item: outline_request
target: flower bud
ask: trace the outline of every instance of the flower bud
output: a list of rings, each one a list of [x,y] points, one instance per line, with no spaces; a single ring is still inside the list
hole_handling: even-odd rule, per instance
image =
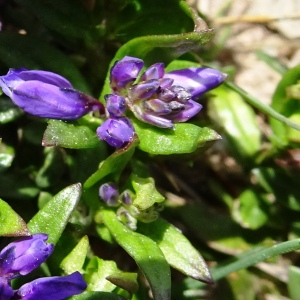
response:
[[[78,272],[75,272],[66,276],[59,276],[40,278],[33,281],[25,284],[15,293],[16,299],[31,300],[41,299],[44,300],[63,300],[71,296],[79,294],[83,292],[87,287],[87,285],[83,279],[82,275]]]
[[[104,123],[97,128],[97,134],[100,140],[104,140],[105,141],[110,145],[114,147],[119,148],[125,145],[129,142],[133,140],[134,134],[135,133],[134,128],[129,119],[125,117],[121,117],[123,118],[111,118],[107,119]]]
[[[133,202],[131,194],[128,190],[125,190],[121,195],[121,202],[125,205],[131,205]]]
[[[99,195],[102,200],[109,206],[114,206],[118,205],[118,201],[119,193],[116,185],[112,183],[104,183],[106,184],[102,184],[99,189]]]
[[[171,120],[167,119],[168,118],[158,116],[148,113],[144,112],[146,113],[136,114],[135,113],[136,117],[145,122],[161,128],[170,128],[168,129],[174,128],[174,125]]]
[[[12,288],[9,283],[9,280],[5,278],[1,277],[0,278],[0,299],[3,300],[10,300],[14,294],[14,292]]]
[[[145,101],[144,104],[144,108],[145,112],[151,112],[157,115],[163,115],[167,114],[171,112],[171,110],[168,104],[165,102],[159,99],[150,99],[152,100]]]
[[[28,113],[37,116],[45,118],[67,120],[74,120],[79,118],[91,111],[97,110],[104,111],[103,105],[97,100],[73,88],[69,81],[57,74],[50,72],[34,70],[30,71],[25,69],[10,69],[7,75],[3,76],[0,76],[0,86],[5,94],[18,106]]]
[[[163,89],[167,89],[171,87],[174,81],[173,79],[169,78],[163,78],[159,79],[160,84],[160,88]]]
[[[111,117],[121,117],[124,113],[126,109],[126,103],[124,98],[120,96],[112,94],[107,94],[109,95],[105,95],[104,97],[106,101],[106,108],[109,113]]]
[[[114,92],[120,92],[120,89],[124,88],[127,84],[131,82],[133,83],[135,81],[144,65],[144,62],[140,59],[134,57],[126,56],[121,60],[117,61],[114,65],[111,70],[110,78],[111,86]]]
[[[23,238],[9,244],[0,252],[0,275],[10,279],[15,277],[19,275],[25,275],[29,273],[43,263],[51,254],[53,252],[54,246],[53,244],[48,244],[45,242],[48,238],[48,234],[36,234],[29,237]]]
[[[152,79],[154,80],[151,80],[134,85],[130,88],[130,96],[133,100],[133,102],[136,100],[145,99],[149,98],[155,94],[158,90],[160,86],[160,84],[158,80]]]
[[[142,76],[141,75],[140,81],[146,81],[154,79],[159,79],[163,77],[164,75],[164,64],[162,63],[157,63],[155,64],[154,64],[147,69]]]
[[[185,89],[191,93],[193,99],[197,98],[206,92],[220,85],[227,78],[227,74],[225,74],[217,70],[209,68],[185,68],[187,69],[182,69],[170,72],[165,74],[165,78],[169,78],[174,80],[174,84],[185,88]]]
[[[199,113],[202,108],[202,105],[192,100],[190,100],[184,105],[185,107],[185,108],[177,113],[173,114],[170,118],[173,122],[185,122],[194,116]]]

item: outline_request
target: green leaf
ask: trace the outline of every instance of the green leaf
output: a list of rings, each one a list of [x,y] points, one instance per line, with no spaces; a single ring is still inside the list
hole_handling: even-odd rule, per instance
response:
[[[6,202],[1,199],[0,200],[0,225],[1,223],[0,230],[0,236],[29,236],[30,234],[25,222]]]
[[[211,268],[211,272],[212,276],[215,281],[219,280],[225,277],[230,274],[257,264],[266,260],[289,252],[296,251],[300,249],[300,239],[296,239],[289,241],[279,243],[270,247],[262,247],[254,248],[248,251],[244,252],[237,256],[236,256],[234,261],[231,259],[229,263],[224,263],[217,266]],[[200,289],[204,287],[203,283],[189,279],[190,282],[193,283],[195,289]]]
[[[204,21],[199,17],[197,12],[191,9],[186,2],[182,1],[180,3],[182,7],[192,18],[195,24],[193,32],[175,34],[165,35],[149,35],[135,38],[130,40],[119,49],[116,54],[110,65],[110,69],[112,67],[116,60],[120,60],[125,56],[131,56],[140,58],[145,60],[147,65],[161,61],[167,63],[179,56],[190,51],[198,50],[201,46],[209,41],[213,34],[213,29],[209,29]],[[104,99],[104,95],[111,93],[109,82],[110,72],[108,72],[105,82],[105,84],[101,94],[100,99]]]
[[[95,291],[111,292],[111,291],[115,290],[117,286],[127,291],[132,294],[137,291],[138,287],[137,278],[137,273],[124,272],[118,269],[117,264],[113,261],[103,260],[98,257],[94,256],[89,262],[86,268],[85,273],[85,279],[88,284],[88,290]]]
[[[162,252],[156,243],[151,239],[141,234],[134,232],[120,222],[118,220],[114,212],[109,210],[100,210],[99,216],[105,225],[111,232],[118,244],[131,256],[132,256],[147,279],[151,287],[154,300],[165,300],[170,299],[170,285],[171,287],[170,270],[168,264]]]
[[[288,70],[286,66],[278,60],[278,57],[269,55],[268,53],[261,50],[257,50],[259,51],[256,51],[256,54],[259,59],[263,61],[274,70],[280,74],[281,75],[282,75]]]
[[[106,292],[99,292],[89,291],[85,291],[79,295],[73,296],[69,299],[74,300],[125,300],[127,299],[117,294]]]
[[[300,100],[300,81],[298,80],[297,84],[292,85],[287,87],[286,92],[288,97],[295,99]]]
[[[288,92],[288,88],[297,83],[300,79],[300,65],[299,65],[287,71],[283,76],[276,89],[272,98],[272,102],[271,106],[277,111],[286,117],[292,122],[295,121],[299,124],[298,122],[299,118],[300,104],[299,100],[293,98],[289,96]],[[286,145],[289,139],[288,132],[286,131],[290,130],[287,125],[282,123],[277,120],[272,120],[271,118],[270,122],[272,129],[274,133],[274,140],[281,145]],[[294,114],[294,120],[289,118]],[[298,141],[299,139],[299,133],[298,135]]]
[[[76,207],[80,199],[81,193],[81,184],[77,183],[70,186],[66,188],[61,191],[56,195],[48,202],[43,207],[28,223],[28,227],[31,233],[31,234],[40,233],[46,233],[49,235],[48,242],[51,243],[56,244],[66,226],[68,222],[69,218]]]
[[[138,139],[135,138],[133,141],[124,147],[116,151],[106,159],[106,160],[101,163],[98,170],[88,178],[84,184],[84,188],[89,188],[92,186],[107,175],[115,173],[120,174],[128,162],[131,158],[135,150],[135,148],[138,143]]]
[[[85,270],[85,279],[87,283],[88,281],[88,287],[87,289],[91,291],[100,291],[109,292],[113,291],[116,287],[115,285],[106,279],[107,277],[117,271],[118,269],[115,262],[113,261],[109,261],[103,260],[98,257],[94,256],[89,262]]]
[[[271,118],[271,122],[280,122],[286,125],[299,131],[300,131],[300,125],[293,122],[280,113],[271,107],[261,102],[261,101],[249,94],[245,91],[232,82],[228,81],[224,81],[224,85],[228,87],[232,90],[236,92],[240,95],[252,106],[256,108],[267,115]],[[273,117],[276,120],[272,120]]]
[[[107,280],[119,287],[127,291],[131,294],[137,292],[138,288],[137,277],[137,273],[132,273],[126,272],[118,271],[106,277]]]
[[[289,295],[291,300],[299,300],[300,298],[300,284],[299,286],[300,278],[300,268],[295,266],[290,266],[288,272],[288,287]]]
[[[222,87],[220,87],[214,91],[214,96],[209,101],[209,115],[213,120],[213,121],[224,129],[224,133],[228,141],[228,146],[231,152],[244,162],[248,162],[249,159],[253,159],[260,149],[260,143],[261,135],[254,111],[248,104],[244,102],[241,96],[235,92],[229,89]]]
[[[88,236],[84,236],[78,243],[74,249],[64,258],[60,265],[60,267],[65,273],[66,274],[70,274],[76,271],[81,271],[83,267],[88,251],[89,247],[89,243]]]
[[[264,225],[268,220],[269,216],[268,215],[268,208],[266,199],[262,196],[259,192],[251,190],[245,190],[239,197],[238,201],[238,205],[234,205],[233,216],[242,226],[246,228],[257,229]]]
[[[165,199],[156,189],[154,179],[150,177],[146,178],[139,177],[138,175],[132,173],[131,178],[131,182],[134,189],[136,193],[133,203],[133,205],[137,207],[140,210],[145,210],[157,203],[163,202]]]
[[[96,146],[100,143],[99,139],[96,134],[96,130],[95,130],[89,126],[83,125],[77,122],[73,123],[67,123],[63,121],[59,120],[49,120],[48,125],[43,137],[42,146],[60,146],[64,148],[78,149],[85,148],[92,148]]]
[[[211,270],[212,275],[215,280],[218,280],[226,276],[231,273],[241,269],[244,269],[257,264],[258,263],[279,255],[290,252],[295,251],[300,249],[300,239],[295,239],[295,240],[279,243],[271,247],[265,248],[253,249],[247,252],[242,254],[240,260],[237,256],[237,260],[224,266],[221,265],[213,268]]]
[[[220,135],[210,128],[204,127],[202,128],[192,124],[186,123],[176,123],[174,129],[165,129],[151,126],[136,119],[133,119],[132,121],[140,141],[139,148],[142,150],[151,154],[160,155],[191,153],[200,147],[204,147],[206,143],[220,139]]]
[[[139,223],[137,228],[139,233],[141,233],[155,241],[162,251],[169,264],[174,268],[180,271],[186,275],[198,280],[209,283],[212,283],[212,279],[210,273],[206,264],[199,252],[195,249],[184,235],[179,230],[164,220],[160,218],[155,221],[150,223]]]
[[[48,42],[26,35],[22,35],[18,33],[1,32],[0,39],[0,61],[8,67],[11,68],[17,68],[24,67],[30,69],[39,69],[52,71],[65,77],[71,81],[74,87],[84,92],[89,92],[89,88],[84,78],[68,56],[51,46]]]

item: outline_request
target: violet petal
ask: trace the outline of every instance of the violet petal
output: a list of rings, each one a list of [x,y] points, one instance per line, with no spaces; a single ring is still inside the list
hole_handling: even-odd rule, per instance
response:
[[[144,113],[138,117],[141,120],[145,122],[156,126],[162,128],[168,128],[170,129],[174,127],[173,123],[170,120],[163,117],[158,116],[147,113]]]
[[[18,106],[28,113],[37,116],[45,118],[68,120],[74,120],[97,108],[101,108],[100,102],[96,101],[92,102],[89,97],[84,97],[86,95],[76,90],[65,88],[60,88],[56,86],[39,82],[41,81],[28,81],[17,86],[13,91],[11,99]]]
[[[131,123],[129,119],[125,117],[121,117],[123,118],[110,118],[105,121],[102,125],[97,128],[97,134],[100,140],[104,140],[105,141],[110,145],[114,147],[119,148],[123,146],[129,142],[133,140],[134,134],[135,133],[134,128]]]
[[[1,278],[0,276],[0,300],[10,300],[14,294],[14,292],[10,285],[8,280],[5,278]]]
[[[174,122],[185,122],[197,114],[202,109],[202,105],[192,100],[189,100],[189,101],[185,103],[185,109],[175,114],[171,115],[170,114],[170,119]]]
[[[68,80],[61,76],[57,74],[51,72],[40,70],[21,70],[18,74],[19,78],[25,81],[38,81],[57,86],[63,88],[73,88],[71,84]]]
[[[124,98],[120,96],[113,94],[107,94],[109,95],[105,95],[104,97],[106,101],[106,108],[110,115],[110,116],[115,117],[121,117],[124,113],[126,109],[126,103]]]
[[[133,101],[136,100],[145,99],[149,98],[155,94],[158,90],[160,86],[160,84],[158,80],[152,79],[154,80],[151,80],[134,85],[130,88],[130,93],[129,91],[130,97]]]
[[[110,77],[111,86],[113,90],[117,92],[119,89],[125,87],[129,82],[133,82],[135,81],[144,65],[144,62],[140,59],[134,57],[126,56],[121,60],[117,61],[114,65],[111,70]]]
[[[188,69],[183,69],[169,72],[165,74],[164,78],[170,78],[174,80],[174,85],[182,86],[186,89],[191,93],[193,98],[196,98],[200,96],[204,93],[218,86],[226,79],[227,75],[217,70],[209,68],[186,68]]]
[[[62,300],[68,297],[82,293],[86,289],[87,285],[83,279],[82,275],[78,272],[75,272],[67,276],[60,276],[41,278],[35,280],[24,285],[16,292],[15,296],[17,299],[28,300],[35,300],[39,299],[46,300]]]
[[[53,244],[47,244],[46,241],[49,237],[45,234],[36,234],[29,237],[23,238],[9,244],[0,252],[0,263],[3,258],[7,257],[7,253],[10,253],[9,257],[10,263],[6,265],[4,269],[8,276],[12,278],[20,274],[25,275],[29,273],[43,263],[51,254],[53,252],[54,246]],[[4,276],[3,271],[1,271],[1,275]],[[13,262],[11,260],[13,254]]]
[[[164,64],[162,63],[157,63],[152,65],[144,72],[145,73],[141,76],[140,81],[147,81],[153,79],[159,79],[163,77],[164,75]]]
[[[99,195],[102,200],[109,206],[114,206],[118,204],[118,200],[119,194],[117,187],[114,183],[104,183],[106,184],[102,184],[99,189]]]

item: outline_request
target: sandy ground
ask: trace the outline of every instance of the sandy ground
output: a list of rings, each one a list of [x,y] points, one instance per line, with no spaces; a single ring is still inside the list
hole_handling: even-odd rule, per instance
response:
[[[273,92],[282,75],[261,57],[267,55],[287,68],[300,64],[300,0],[228,0],[199,0],[193,2],[204,15],[208,16],[216,31],[216,41],[224,41],[224,49],[230,52],[233,64],[237,68],[235,82],[241,87],[265,103],[270,103]]]

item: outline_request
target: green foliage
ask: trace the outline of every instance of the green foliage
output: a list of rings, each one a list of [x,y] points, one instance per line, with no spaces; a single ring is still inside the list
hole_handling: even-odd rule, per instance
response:
[[[3,236],[23,236],[30,235],[30,234],[25,222],[6,202],[0,199],[0,220],[1,224],[0,235]]]
[[[48,241],[55,244],[59,239],[67,224],[70,216],[76,207],[80,198],[81,194],[81,184],[78,183],[73,185],[66,188],[53,197],[40,211],[29,221],[28,226],[31,234],[43,232],[49,235]]]
[[[289,69],[265,53],[259,51],[258,56],[282,75],[269,106],[242,90],[230,79],[222,86],[197,99],[204,107],[201,113],[188,123],[175,123],[174,130],[155,127],[140,121],[130,115],[136,134],[131,142],[116,151],[97,138],[96,129],[104,121],[96,114],[89,114],[75,121],[45,120],[27,115],[4,95],[0,93],[0,237],[16,237],[42,232],[49,234],[49,242],[56,244],[55,252],[39,272],[45,275],[61,275],[80,270],[88,284],[87,291],[70,299],[82,300],[105,299],[161,300],[176,299],[185,300],[206,298],[208,288],[215,299],[254,299],[271,294],[299,300],[299,268],[295,265],[299,262],[300,236],[299,213],[300,209],[299,170],[300,137],[299,66]],[[164,62],[167,71],[204,65],[217,66],[222,71],[222,55],[214,56],[218,52],[222,52],[214,42],[213,32],[185,1],[173,0],[86,0],[17,0],[13,1],[0,1],[0,18],[3,27],[0,36],[0,75],[5,74],[9,68],[21,67],[53,71],[69,79],[74,87],[104,102],[104,95],[110,92],[110,66],[127,55],[143,58],[146,67],[156,62]],[[114,182],[118,186],[119,194],[116,206],[108,208],[99,197],[99,186],[107,182]],[[125,191],[130,197],[124,200]],[[214,281],[218,281],[216,285],[208,285]],[[282,255],[293,251],[293,255]]]

